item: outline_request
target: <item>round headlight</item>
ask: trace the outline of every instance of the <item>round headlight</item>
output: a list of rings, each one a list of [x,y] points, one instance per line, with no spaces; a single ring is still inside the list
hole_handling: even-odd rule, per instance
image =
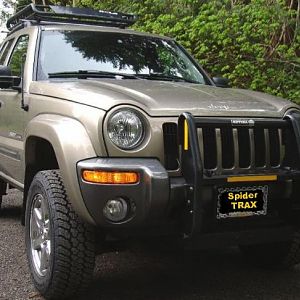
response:
[[[136,147],[140,144],[143,139],[144,135],[144,127],[140,117],[139,117],[137,112],[129,109],[125,109],[117,111],[111,115],[108,121],[107,125],[108,135],[111,140],[114,144],[120,148],[125,150],[132,149]]]

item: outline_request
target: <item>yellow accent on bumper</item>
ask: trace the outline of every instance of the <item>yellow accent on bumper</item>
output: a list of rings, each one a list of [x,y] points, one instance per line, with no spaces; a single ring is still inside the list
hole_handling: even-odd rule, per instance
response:
[[[184,150],[187,151],[188,149],[188,133],[189,135],[188,129],[188,125],[187,120],[184,120]]]
[[[227,182],[231,183],[234,182],[249,182],[266,181],[277,181],[278,177],[277,175],[252,175],[248,176],[235,176],[229,177],[227,178]]]

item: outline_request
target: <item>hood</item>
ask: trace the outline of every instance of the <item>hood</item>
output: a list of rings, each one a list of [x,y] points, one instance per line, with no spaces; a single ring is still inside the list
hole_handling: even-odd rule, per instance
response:
[[[90,79],[60,79],[56,80],[32,82],[29,93],[59,98],[67,100],[81,103],[99,108],[106,111],[117,105],[133,105],[139,107],[151,116],[177,116],[184,112],[190,112],[197,116],[228,116],[251,117],[282,117],[287,109],[298,106],[287,100],[266,94],[247,90],[226,88],[220,88],[208,85],[185,83],[144,80]]]

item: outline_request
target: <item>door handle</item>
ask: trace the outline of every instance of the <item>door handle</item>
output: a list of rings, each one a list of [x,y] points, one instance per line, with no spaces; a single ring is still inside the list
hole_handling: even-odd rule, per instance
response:
[[[0,101],[0,109],[2,107],[3,103],[4,102]]]

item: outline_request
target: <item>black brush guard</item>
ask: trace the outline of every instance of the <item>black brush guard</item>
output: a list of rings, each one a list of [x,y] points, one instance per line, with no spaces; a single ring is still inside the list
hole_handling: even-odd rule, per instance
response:
[[[284,119],[250,119],[251,128],[269,127],[279,127],[288,132],[285,139],[286,152],[280,166],[260,168],[251,167],[247,168],[236,168],[215,170],[207,170],[204,166],[199,145],[199,128],[208,127],[216,128],[220,127],[237,128],[244,126],[241,118],[211,118],[195,117],[189,113],[184,113],[179,117],[178,126],[178,136],[181,170],[187,186],[184,216],[184,235],[187,241],[191,241],[194,247],[197,240],[201,244],[209,242],[210,246],[221,245],[223,240],[225,245],[263,242],[289,239],[293,231],[293,227],[299,219],[300,206],[297,200],[298,191],[297,184],[300,178],[299,165],[299,142],[298,119],[291,114]],[[256,216],[245,218],[228,218],[224,220],[216,220],[216,186],[230,186],[226,179],[231,176],[258,175],[260,174],[276,174],[278,180],[274,183],[264,182],[272,187],[274,195],[282,193],[289,198],[284,208],[280,209],[274,204],[274,208],[270,205],[272,211],[266,216]]]

